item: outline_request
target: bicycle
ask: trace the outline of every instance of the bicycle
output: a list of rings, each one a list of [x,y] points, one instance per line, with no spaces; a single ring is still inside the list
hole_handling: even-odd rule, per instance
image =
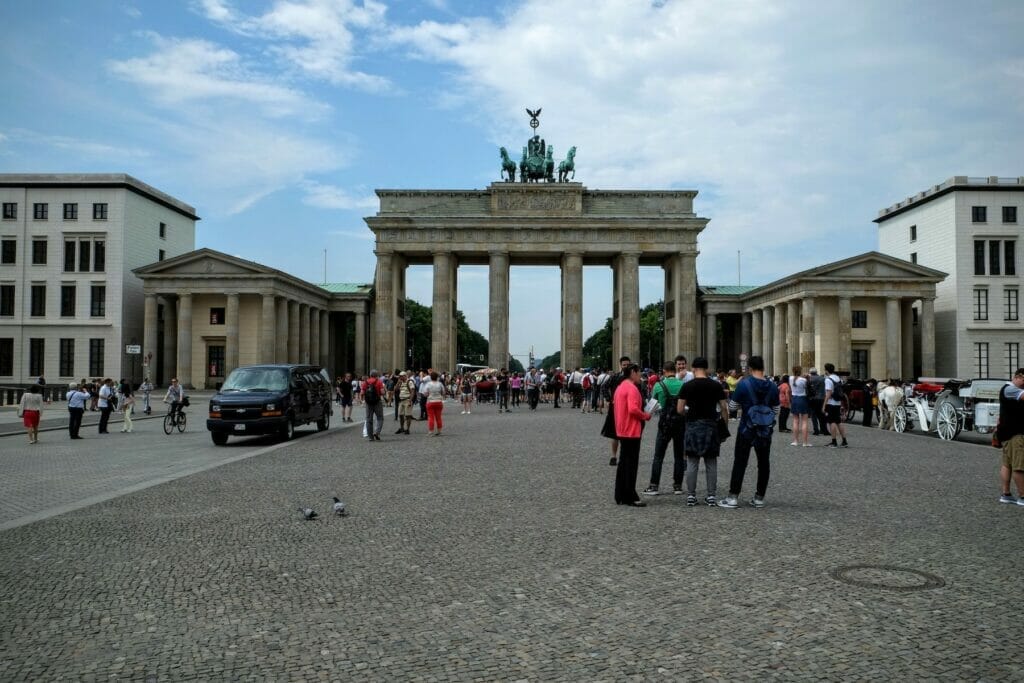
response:
[[[183,401],[176,409],[173,403],[163,421],[163,429],[166,435],[170,435],[176,427],[180,433],[184,433],[187,422],[187,417],[183,410],[189,403]]]

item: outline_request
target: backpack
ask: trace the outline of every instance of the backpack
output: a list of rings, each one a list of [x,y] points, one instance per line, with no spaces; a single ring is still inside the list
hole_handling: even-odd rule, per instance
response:
[[[367,382],[363,395],[364,401],[367,405],[374,406],[380,402],[380,394],[376,382]]]
[[[589,374],[588,374],[583,377],[581,385],[585,390],[590,389],[591,385],[591,378]]]
[[[755,441],[764,442],[771,439],[773,433],[775,422],[775,413],[773,409],[767,405],[767,398],[769,390],[766,388],[760,397],[755,393],[754,397],[756,402],[745,412]]]
[[[683,423],[683,416],[678,413],[676,408],[678,396],[673,397],[662,380],[658,381],[667,397],[666,405],[660,412],[658,423],[658,435],[664,437],[671,437],[676,435]]]
[[[845,399],[845,393],[843,387],[843,383],[841,379],[832,379],[833,387],[831,399],[841,402]]]

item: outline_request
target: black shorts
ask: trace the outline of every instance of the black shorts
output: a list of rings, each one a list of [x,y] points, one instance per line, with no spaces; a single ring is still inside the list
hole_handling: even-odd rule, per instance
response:
[[[838,424],[841,422],[841,414],[840,412],[841,406],[829,404],[825,406],[826,416],[826,422]]]

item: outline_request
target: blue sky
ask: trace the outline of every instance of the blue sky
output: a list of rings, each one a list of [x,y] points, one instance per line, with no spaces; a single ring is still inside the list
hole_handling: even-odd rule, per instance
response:
[[[742,284],[761,284],[792,272],[876,248],[876,211],[953,175],[1024,176],[1024,5],[1019,2],[809,2],[634,0],[488,2],[315,0],[152,2],[33,1],[0,3],[0,80],[5,96],[0,112],[0,170],[7,172],[128,172],[198,208],[197,244],[254,260],[318,283],[323,279],[323,249],[328,249],[328,280],[370,282],[373,272],[372,235],[361,218],[375,212],[374,188],[483,188],[499,177],[498,145],[519,149],[529,133],[524,107],[543,107],[541,133],[560,152],[577,145],[577,179],[591,189],[696,189],[696,212],[712,220],[700,240],[699,277],[702,284],[736,284],[736,249],[742,250]],[[511,351],[521,358],[532,345],[539,357],[558,349],[557,270],[514,267],[511,298]],[[583,336],[597,330],[611,311],[609,269],[586,268]],[[460,268],[459,304],[473,327],[487,331],[486,268]],[[409,296],[430,303],[429,268],[409,271]],[[641,304],[660,299],[661,273],[642,270]]]

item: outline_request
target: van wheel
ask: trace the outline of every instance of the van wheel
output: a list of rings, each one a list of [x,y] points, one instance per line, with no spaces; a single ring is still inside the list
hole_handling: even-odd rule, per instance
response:
[[[317,422],[317,427],[318,431],[325,431],[329,429],[330,423],[330,406],[324,406],[321,418]]]
[[[211,437],[214,444],[218,446],[223,446],[227,444],[229,437],[227,433],[217,432],[211,432]]]
[[[294,425],[290,415],[288,417],[285,424],[281,431],[281,436],[284,441],[291,441],[294,437]]]

